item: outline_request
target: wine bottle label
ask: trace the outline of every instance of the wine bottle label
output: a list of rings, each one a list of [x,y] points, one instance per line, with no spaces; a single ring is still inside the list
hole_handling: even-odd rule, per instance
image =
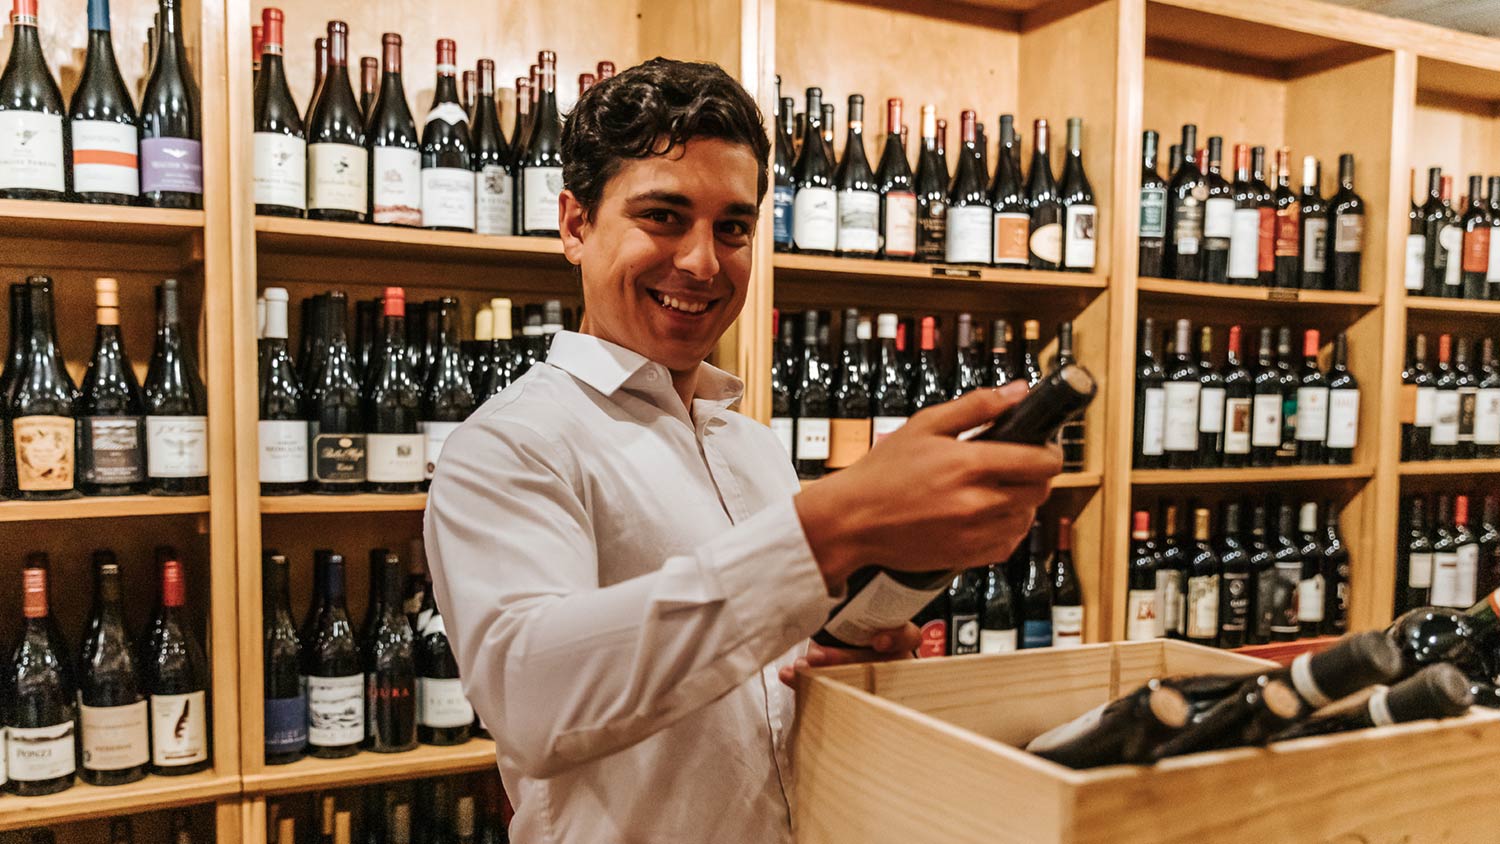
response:
[[[838,209],[837,194],[829,187],[804,187],[797,191],[794,201],[793,214],[793,230],[794,244],[799,249],[833,251],[837,245]]]
[[[55,416],[23,416],[13,420],[12,425],[17,487],[23,491],[48,491],[73,489],[75,479],[75,420],[69,417]]]
[[[265,753],[276,754],[299,752],[306,747],[308,740],[308,709],[305,695],[301,694],[290,698],[264,698],[264,722]]]
[[[1297,395],[1295,391],[1282,394],[1282,440],[1277,453],[1277,457],[1294,457],[1296,453],[1296,428],[1298,408],[1297,403]]]
[[[1360,390],[1329,390],[1327,447],[1338,449],[1353,449],[1357,443],[1360,396]],[[1496,429],[1497,442],[1500,442],[1500,390],[1495,391],[1497,404]]]
[[[1490,237],[1490,246],[1487,263],[1485,279],[1487,283],[1500,283],[1500,248],[1495,248],[1495,244],[1494,227],[1492,225]]]
[[[343,433],[323,434],[319,432],[317,423],[309,423],[311,449],[310,457],[312,478],[315,482],[334,484],[361,484],[367,480],[367,456],[366,435]]]
[[[1234,199],[1220,196],[1209,198],[1204,205],[1203,236],[1206,241],[1213,241],[1206,244],[1206,248],[1219,249],[1228,248],[1233,229]]]
[[[947,229],[945,241],[945,262],[952,263],[989,264],[991,260],[993,211],[987,206],[979,205],[949,206],[947,213]]]
[[[71,775],[75,772],[75,721],[70,720],[56,725],[33,728],[9,726],[6,747],[7,773],[10,781],[29,782],[48,780]]]
[[[378,224],[412,226],[421,226],[421,160],[419,150],[387,146],[378,146],[373,149],[372,185],[373,195],[371,202],[372,221]],[[365,210],[361,199],[360,207],[352,210]]]
[[[1249,397],[1229,398],[1225,401],[1225,423],[1224,453],[1229,454],[1249,454],[1251,445],[1252,413],[1252,403]]]
[[[1075,204],[1067,207],[1065,213],[1064,231],[1065,239],[1063,253],[1065,267],[1076,269],[1093,269],[1096,261],[1097,225],[1097,206],[1090,204]]]
[[[151,695],[150,700],[152,747],[152,763],[160,767],[174,767],[195,764],[208,759],[206,719],[206,694],[203,690],[185,694],[167,695]]]
[[[838,195],[838,215],[837,248],[843,252],[860,252],[875,253],[879,247],[879,223],[880,201],[879,194],[873,191],[843,190]]]
[[[417,679],[399,672],[371,672],[366,674],[366,738],[376,747],[404,747],[415,741],[415,730],[419,700],[417,692]]]
[[[527,166],[521,170],[522,233],[538,231],[556,231],[558,227],[559,196],[563,188],[562,168],[558,166]]]
[[[876,573],[827,619],[822,629],[841,642],[858,647],[867,647],[877,632],[898,627],[909,621],[948,586],[951,579],[934,577],[926,588],[903,584],[882,570]]]
[[[475,184],[473,172],[465,168],[441,167],[430,167],[421,169],[422,201],[422,225],[427,228],[454,228],[473,230],[475,223]]]
[[[1159,637],[1170,634],[1181,635],[1184,631],[1184,606],[1185,598],[1182,581],[1183,573],[1174,569],[1157,570],[1156,577],[1156,602],[1158,617],[1155,635]]]
[[[1404,288],[1409,291],[1421,291],[1424,287],[1424,270],[1426,247],[1426,237],[1422,234],[1409,234],[1406,239],[1406,244],[1404,278]]]
[[[1217,434],[1223,432],[1224,428],[1225,398],[1225,389],[1221,387],[1200,389],[1198,429],[1200,433],[1210,433]]]
[[[301,483],[308,481],[309,465],[307,423],[299,420],[258,420],[259,479],[261,483]]]
[[[254,132],[254,202],[258,205],[279,206],[305,210],[307,201],[307,145],[304,139],[278,132]]]
[[[1036,228],[1030,233],[1029,246],[1031,255],[1043,262],[1050,263],[1057,263],[1061,261],[1063,233],[1061,223],[1047,223]]]
[[[871,420],[867,418],[861,419],[830,419],[830,434],[829,455],[826,464],[829,469],[844,468],[850,466],[869,451],[871,444]]]
[[[883,439],[901,428],[908,421],[908,417],[874,416],[872,420],[872,446],[879,443]]]
[[[802,417],[796,421],[796,460],[814,460],[823,461],[828,459],[830,451],[831,425],[829,419]]]
[[[367,477],[370,482],[381,483],[417,483],[427,478],[426,439],[422,433],[412,434],[371,434],[366,435],[367,457]]]
[[[1297,390],[1297,411],[1295,431],[1296,441],[1313,442],[1322,442],[1327,439],[1329,390],[1325,387],[1302,387]]]
[[[1419,387],[1416,391],[1415,416],[1415,426],[1420,427],[1431,427],[1436,416],[1437,390],[1433,387]]]
[[[306,676],[308,713],[308,740],[311,745],[325,747],[336,747],[358,744],[365,736],[364,685],[363,673],[348,676],[326,677],[312,675]]]
[[[1274,568],[1277,582],[1272,600],[1271,627],[1273,634],[1290,635],[1295,636],[1300,634],[1300,601],[1302,565],[1300,561],[1290,560],[1275,563]]]
[[[1009,653],[1018,650],[1018,631],[1014,628],[998,630],[981,628],[979,632],[979,652],[983,654]]]
[[[1145,389],[1141,442],[1142,455],[1157,456],[1164,454],[1164,442],[1166,399],[1166,390],[1160,387],[1153,387]]]
[[[146,416],[148,475],[154,478],[191,478],[208,476],[208,429],[206,416]]]
[[[1457,390],[1440,390],[1435,392],[1430,440],[1431,445],[1446,446],[1457,445],[1458,438],[1460,402]]]
[[[947,619],[933,619],[922,624],[919,630],[919,642],[916,652],[917,658],[929,658],[946,656],[947,647]]]
[[[1275,257],[1297,257],[1299,253],[1299,234],[1300,210],[1298,206],[1294,204],[1276,209],[1276,221],[1274,251]]]
[[[1181,199],[1177,204],[1173,227],[1173,242],[1177,253],[1184,255],[1196,255],[1200,250],[1203,228],[1204,207],[1196,197],[1188,196]]]
[[[1443,226],[1439,233],[1439,251],[1442,256],[1443,282],[1445,286],[1458,286],[1461,281],[1463,230],[1453,225]]]
[[[417,710],[419,723],[427,727],[447,729],[473,724],[474,710],[465,696],[459,679],[442,679],[419,677],[417,681],[418,691],[418,703]]]
[[[770,421],[770,428],[773,434],[785,450],[790,460],[794,457],[794,420],[790,417],[773,417]]]
[[[1221,586],[1222,611],[1219,620],[1221,630],[1240,634],[1248,629],[1251,586],[1248,572],[1226,572],[1221,575]]]
[[[146,477],[146,465],[144,417],[113,417],[96,416],[82,418],[82,452],[78,455],[82,482],[96,484],[126,484],[143,482]]]
[[[165,191],[200,194],[203,190],[201,143],[195,140],[174,137],[145,138],[141,142],[141,190],[146,193]]]
[[[883,198],[884,206],[884,253],[891,257],[911,257],[915,255],[917,243],[917,201],[914,193],[903,191],[887,193]]]
[[[979,653],[979,640],[980,634],[978,614],[953,614],[949,620],[949,627],[952,638],[949,649],[950,655],[963,655]]]
[[[1197,639],[1211,639],[1217,636],[1218,628],[1219,592],[1219,575],[1207,575],[1188,578],[1187,609],[1187,637]]]
[[[62,115],[14,109],[0,111],[0,189],[27,189],[63,191],[65,187],[64,172],[64,136]]]
[[[1408,586],[1415,589],[1428,589],[1433,586],[1434,574],[1434,555],[1430,553],[1410,553],[1408,567]]]
[[[1261,274],[1268,274],[1273,273],[1275,268],[1275,249],[1276,215],[1274,207],[1263,206],[1258,208],[1259,215],[1258,244],[1257,252],[1258,258],[1258,269]]]
[[[1258,208],[1238,208],[1233,210],[1228,261],[1227,277],[1237,279],[1254,279],[1258,273],[1258,240],[1260,213]]]
[[[1462,252],[1462,271],[1466,273],[1484,273],[1488,271],[1489,264],[1490,238],[1491,229],[1486,223],[1482,222],[1473,229],[1464,233]]]
[[[946,253],[946,204],[944,200],[936,198],[929,198],[924,202],[919,203],[917,211],[917,241],[916,254],[919,261],[938,262],[944,260]]]
[[[1026,266],[1029,261],[1030,218],[1028,214],[1009,212],[1003,213],[997,212],[994,216],[993,254],[995,264],[1001,266]]]
[[[428,112],[424,121],[424,126],[435,121],[442,121],[454,126],[467,123],[467,115],[464,109],[460,104],[452,102],[444,102],[438,104]]]
[[[1298,618],[1301,623],[1320,623],[1324,617],[1325,581],[1321,573],[1301,580],[1297,592]]]
[[[136,196],[140,191],[139,148],[136,126],[109,121],[89,120],[74,120],[71,124],[73,152],[73,174],[74,190],[79,193],[107,193]]]
[[[1065,606],[1052,606],[1052,646],[1063,648],[1080,647],[1083,643],[1084,610],[1082,606]]]
[[[1477,391],[1473,386],[1459,389],[1459,419],[1458,438],[1459,442],[1473,442],[1477,399]]]
[[[1303,224],[1305,246],[1302,250],[1304,272],[1320,273],[1325,271],[1328,221],[1325,217],[1304,217]]]
[[[775,185],[773,199],[773,235],[774,243],[789,246],[792,242],[792,222],[795,188],[788,185]]]
[[[1047,648],[1053,646],[1053,635],[1050,617],[1045,620],[1025,620],[1022,625],[1021,632],[1021,649]]]
[[[1159,636],[1158,627],[1160,620],[1158,615],[1155,590],[1141,590],[1133,589],[1128,591],[1127,604],[1127,612],[1126,639],[1130,641],[1150,640]]]
[[[1476,597],[1479,555],[1479,547],[1476,543],[1470,542],[1459,546],[1456,553],[1455,582],[1453,595],[1455,602],[1452,606],[1461,607],[1470,607],[1475,603]]]
[[[1500,389],[1486,388],[1477,390],[1474,419],[1474,440],[1477,444],[1488,445],[1500,445]]]
[[[312,143],[308,148],[309,208],[365,213],[369,202],[368,189],[368,152],[362,147],[347,144],[327,143]],[[411,193],[420,196],[419,173],[412,171]],[[408,151],[415,156],[420,156],[416,151]],[[415,207],[420,208],[419,200]]]
[[[1251,440],[1252,447],[1277,447],[1281,444],[1282,422],[1282,402],[1280,394],[1258,394],[1253,397],[1253,424]]]
[[[514,209],[513,177],[501,166],[489,164],[474,174],[475,205],[475,231],[480,234],[491,235],[513,235]]]
[[[1345,213],[1337,215],[1334,225],[1334,252],[1342,254],[1356,254],[1362,252],[1364,233],[1364,214]]]
[[[1195,381],[1169,381],[1164,384],[1165,398],[1165,415],[1163,443],[1166,452],[1196,451],[1198,447],[1198,426],[1201,385]]]
[[[151,745],[149,731],[148,705],[145,699],[132,704],[95,707],[79,703],[81,734],[82,765],[85,769],[97,771],[118,771],[146,764],[150,758]]]
[[[1139,194],[1140,201],[1139,234],[1140,238],[1160,238],[1166,235],[1166,202],[1167,192],[1163,187],[1141,187]]]
[[[1272,634],[1276,608],[1276,591],[1280,582],[1275,567],[1267,566],[1257,573],[1252,584],[1254,595],[1251,605],[1254,609],[1254,614],[1250,621],[1254,633],[1258,641],[1268,641]]]
[[[424,438],[425,472],[425,478],[429,480],[433,477],[445,443],[448,438],[462,423],[454,422],[425,421],[418,424]]]

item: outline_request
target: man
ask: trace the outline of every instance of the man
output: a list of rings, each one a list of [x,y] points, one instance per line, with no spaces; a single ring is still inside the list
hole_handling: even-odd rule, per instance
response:
[[[776,681],[802,659],[815,665],[877,656],[812,648],[807,643],[842,594],[845,578],[862,565],[935,571],[1005,558],[1024,534],[1061,463],[1057,450],[954,439],[958,433],[991,419],[1019,398],[1024,388],[979,392],[917,415],[857,464],[803,491],[772,432],[731,410],[743,391],[740,380],[702,362],[741,311],[747,292],[758,207],[766,191],[769,145],[756,106],[743,89],[716,66],[655,59],[597,85],[581,97],[564,128],[560,231],[567,259],[580,268],[586,312],[579,333],[559,333],[546,361],[480,409],[449,439],[431,487],[425,539],[436,589],[469,698],[496,739],[501,776],[518,809],[510,835],[520,844],[609,844],[613,842],[790,842],[792,690]],[[909,651],[917,639],[912,626],[877,637],[885,653]]]

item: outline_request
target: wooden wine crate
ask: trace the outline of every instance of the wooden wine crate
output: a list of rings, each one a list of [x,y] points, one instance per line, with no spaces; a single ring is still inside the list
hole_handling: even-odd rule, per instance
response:
[[[796,773],[796,825],[799,844],[912,844],[926,842],[989,844],[1077,844],[1273,842],[1494,844],[1500,823],[1500,801],[1494,797],[1500,769],[1500,718],[1485,712],[1443,722],[1425,722],[1177,758],[1152,767],[1118,766],[1077,772],[1017,749],[1042,732],[1137,687],[1150,677],[1184,673],[1252,671],[1275,663],[1178,642],[1159,641],[1086,646],[1080,649],[838,667],[807,672],[800,677]]]

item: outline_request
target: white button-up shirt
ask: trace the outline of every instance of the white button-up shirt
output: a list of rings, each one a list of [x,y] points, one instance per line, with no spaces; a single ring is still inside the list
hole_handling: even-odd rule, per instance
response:
[[[617,842],[790,842],[792,692],[777,681],[777,670],[800,654],[834,605],[791,502],[799,487],[785,451],[770,430],[730,409],[744,389],[739,379],[703,363],[690,417],[664,366],[599,338],[565,332],[556,335],[547,361],[488,402],[446,441],[430,494],[424,534],[437,600],[456,652],[466,693],[496,740],[500,775],[518,810],[510,831],[517,844],[613,844]]]

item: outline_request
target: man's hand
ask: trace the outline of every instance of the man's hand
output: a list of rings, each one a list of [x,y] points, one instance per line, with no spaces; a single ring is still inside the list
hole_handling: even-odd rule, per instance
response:
[[[795,688],[796,672],[801,669],[866,662],[877,662],[911,658],[920,641],[920,632],[915,624],[908,622],[905,626],[877,633],[868,649],[848,649],[823,646],[809,641],[807,655],[796,660],[794,664],[780,669],[779,678],[785,684]]]
[[[940,570],[983,565],[1006,559],[1027,533],[1038,506],[1049,496],[1051,479],[1061,471],[1061,450],[1054,445],[1042,447],[985,441],[957,441],[959,433],[991,421],[1026,395],[1025,383],[1014,383],[998,390],[984,389],[918,413],[857,463],[809,487],[795,498],[806,537],[831,591],[837,591],[853,570],[873,565],[899,570]]]

